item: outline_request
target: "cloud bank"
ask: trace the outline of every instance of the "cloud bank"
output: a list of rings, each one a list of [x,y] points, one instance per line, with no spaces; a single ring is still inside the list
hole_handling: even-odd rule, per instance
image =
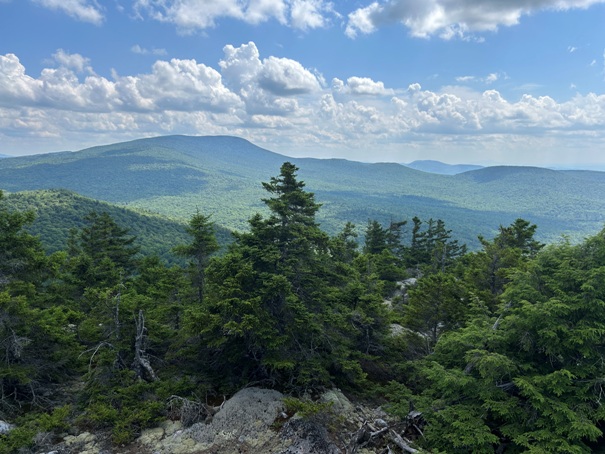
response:
[[[269,56],[263,59],[254,42],[238,46],[226,45],[223,57],[214,68],[190,59],[157,60],[147,73],[123,76],[116,74],[110,79],[96,75],[87,57],[58,50],[38,77],[32,77],[15,54],[0,55],[0,138],[6,143],[27,139],[58,143],[110,142],[157,134],[231,134],[243,136],[278,150],[286,143],[299,152],[324,149],[357,150],[361,155],[346,155],[361,160],[364,152],[381,146],[383,153],[372,158],[385,160],[400,149],[443,149],[444,141],[451,150],[463,147],[481,150],[512,147],[532,149],[539,143],[547,147],[554,141],[569,145],[570,141],[597,141],[605,138],[605,95],[592,94],[578,95],[562,103],[547,96],[522,95],[517,99],[506,99],[495,89],[477,91],[459,86],[444,87],[438,91],[425,90],[418,84],[402,87],[385,87],[383,82],[357,75],[326,84],[320,74],[291,59]],[[497,76],[489,75],[481,79],[486,85]]]
[[[208,0],[201,2],[197,0],[136,0],[133,6],[141,17],[147,17],[160,21],[175,24],[183,33],[192,32],[216,26],[218,20],[226,18],[239,20],[252,24],[259,24],[272,20],[296,29],[305,30],[326,27],[330,19],[334,15],[332,3],[321,0]]]
[[[545,10],[566,10],[589,7],[595,4],[604,3],[604,0],[529,0],[513,1],[491,0],[387,0],[381,2],[375,1],[366,6],[357,9],[349,14],[345,33],[352,38],[362,34],[369,34],[384,26],[397,23],[404,25],[412,36],[426,38],[435,35],[445,39],[456,37],[463,37],[469,33],[476,32],[495,31],[500,27],[518,24],[522,16]]]
[[[450,39],[455,37],[468,38],[470,34],[496,30],[500,27],[517,25],[522,17],[542,11],[562,11],[587,8],[596,4],[605,3],[605,0],[520,0],[516,1],[482,0],[377,0],[351,11],[343,11],[349,4],[345,2],[339,5],[339,12],[334,3],[326,0],[134,0],[131,7],[140,19],[150,19],[175,25],[180,32],[186,34],[215,27],[221,19],[239,20],[250,24],[257,25],[273,20],[285,26],[304,31],[330,27],[345,17],[344,33],[351,38],[372,33],[385,26],[393,24],[403,24],[412,36],[423,38],[438,36],[444,39]],[[105,20],[103,9],[96,0],[30,0],[38,5],[65,13],[74,19],[99,25]],[[576,51],[576,47],[570,47],[570,52]],[[5,3],[12,0],[0,0]]]

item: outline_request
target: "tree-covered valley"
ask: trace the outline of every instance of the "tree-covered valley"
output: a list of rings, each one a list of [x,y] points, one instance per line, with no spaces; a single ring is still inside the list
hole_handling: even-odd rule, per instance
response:
[[[300,178],[310,186],[323,205],[316,218],[326,233],[336,234],[347,221],[358,225],[358,235],[369,218],[385,224],[397,219],[410,219],[416,216],[422,219],[442,219],[461,241],[473,249],[480,247],[477,236],[494,237],[498,224],[507,225],[520,217],[540,226],[539,237],[544,242],[556,241],[564,234],[577,241],[600,230],[605,219],[605,173],[586,171],[558,171],[533,167],[488,167],[453,175],[440,175],[423,172],[394,163],[363,163],[338,159],[292,159],[259,147],[243,139],[227,136],[205,137],[165,136],[95,147],[75,152],[53,153],[0,160],[0,188],[8,193],[37,190],[65,189],[90,198],[126,207],[160,214],[184,224],[198,208],[211,215],[218,226],[237,231],[247,231],[247,220],[257,212],[268,213],[261,200],[264,196],[261,184],[287,159],[300,168]]]
[[[471,251],[443,218],[414,215],[388,219],[368,217],[361,223],[345,222],[334,232],[320,222],[324,201],[301,166],[287,161],[276,166],[273,176],[259,183],[258,213],[250,215],[245,226],[226,241],[217,224],[218,213],[198,201],[182,231],[156,216],[119,210],[65,191],[43,191],[37,196],[69,201],[64,217],[74,216],[65,238],[45,239],[48,228],[32,231],[36,216],[44,217],[43,204],[23,203],[28,194],[3,194],[0,204],[0,419],[11,425],[0,437],[0,453],[50,451],[67,433],[89,431],[104,434],[109,450],[127,446],[143,431],[167,419],[180,419],[185,425],[206,421],[217,404],[243,388],[253,386],[278,390],[287,395],[285,420],[297,414],[328,427],[329,408],[315,399],[320,392],[338,387],[354,400],[382,406],[390,419],[385,430],[339,434],[340,452],[469,452],[593,452],[602,449],[605,414],[601,402],[603,394],[605,317],[605,231],[597,231],[577,243],[565,238],[547,244],[539,238],[540,225],[520,217],[479,234]],[[470,173],[462,178],[490,184],[487,174]],[[74,199],[83,208],[79,215],[73,212]]]

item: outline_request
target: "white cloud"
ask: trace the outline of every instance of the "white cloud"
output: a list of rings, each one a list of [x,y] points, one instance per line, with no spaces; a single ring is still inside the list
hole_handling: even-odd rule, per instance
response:
[[[238,49],[230,45],[224,47],[224,59],[219,62],[221,72],[227,86],[240,95],[245,102],[249,115],[261,114],[280,115],[298,115],[302,114],[300,102],[295,96],[301,96],[300,101],[304,101],[303,97],[319,91],[321,87],[318,77],[299,63],[291,59],[271,57],[261,60],[259,52],[255,44],[252,42],[241,45]]]
[[[229,18],[243,21],[252,24],[258,24],[271,20],[275,20],[284,25],[303,30],[325,27],[329,22],[329,17],[337,16],[331,3],[324,0],[207,0],[203,1],[193,0],[136,0],[134,6],[139,15],[147,14],[153,19],[174,24],[186,33],[217,26],[217,21],[223,18]]]
[[[153,66],[152,73],[138,76],[136,82],[136,89],[141,98],[152,101],[154,110],[189,111],[200,111],[223,112],[238,106],[241,102],[238,96],[223,85],[221,75],[215,70],[205,65],[196,63],[195,60],[185,60],[173,59],[169,61],[157,61]]]
[[[496,89],[480,91],[459,85],[428,91],[415,82],[406,87],[386,88],[382,82],[359,76],[333,80],[330,87],[323,86],[317,75],[296,61],[272,56],[262,58],[255,44],[251,42],[237,47],[225,45],[223,58],[214,68],[191,60],[157,60],[145,74],[115,75],[110,79],[96,75],[86,57],[57,50],[51,65],[35,77],[29,75],[15,54],[0,55],[0,137],[4,152],[8,152],[9,137],[34,137],[57,145],[68,139],[81,143],[107,143],[144,135],[171,134],[231,134],[243,136],[277,151],[282,144],[328,149],[341,148],[372,150],[380,143],[385,152],[403,147],[420,147],[439,151],[470,147],[475,150],[526,145],[527,156],[541,144],[551,145],[556,138],[560,147],[575,146],[587,138],[605,140],[605,94],[578,94],[564,103],[545,96],[533,96],[526,90],[515,99],[509,99]],[[372,159],[383,159],[384,155],[372,154]],[[497,76],[480,77],[486,82]]]
[[[389,24],[400,23],[409,29],[412,36],[425,38],[436,34],[444,39],[466,36],[470,33],[477,32],[494,31],[503,26],[511,26],[517,24],[523,16],[544,10],[565,10],[589,7],[596,4],[605,2],[605,0],[527,0],[515,1],[489,0],[387,0],[383,2],[374,1],[367,6],[357,9],[349,14],[345,33],[352,38],[360,34],[372,33],[378,28]]]
[[[53,55],[53,59],[59,66],[71,69],[79,73],[87,72],[93,75],[94,71],[90,65],[90,60],[86,58],[79,54],[70,54],[66,52],[62,49],[58,49]]]
[[[318,28],[322,28],[326,26],[328,21],[327,17],[334,11],[331,3],[326,3],[321,0],[293,0],[291,3],[291,8],[290,12],[291,18],[291,25],[295,28],[303,30]]]
[[[386,89],[383,82],[379,81],[375,81],[370,78],[353,76],[347,79],[347,83],[345,85],[343,81],[336,78],[332,80],[332,90],[336,93],[356,95],[363,95],[380,96],[391,95],[395,92],[390,89]]]
[[[499,78],[499,75],[496,73],[490,73],[487,77],[486,75],[485,81],[488,85],[489,84],[496,82]]]
[[[101,7],[100,7],[95,0],[33,0],[37,3],[47,8],[61,11],[78,20],[92,23],[98,25],[102,23],[104,19]]]
[[[0,55],[0,81],[8,83],[0,83],[0,104],[9,108],[15,104],[32,107],[67,111],[108,113],[113,112],[170,111],[196,111],[225,112],[242,105],[239,97],[227,89],[222,83],[221,75],[215,70],[192,60],[157,61],[154,65],[151,73],[135,76],[120,77],[116,76],[114,81],[95,75],[90,75],[80,81],[73,67],[45,68],[37,80],[25,74],[25,69],[14,54]],[[68,63],[78,60],[72,57],[67,59]]]
[[[320,86],[316,76],[302,66],[299,62],[289,59],[283,58],[269,57],[263,61],[263,65],[259,75],[259,86],[278,96],[284,96],[308,93],[320,90]]]
[[[131,47],[131,52],[142,55],[148,55],[165,56],[167,55],[167,51],[165,49],[161,48],[154,48],[150,49],[144,48],[138,44],[136,44]]]
[[[501,79],[506,79],[509,77],[504,73],[491,73],[484,77],[472,76],[471,75],[459,76],[455,78],[456,82],[463,83],[474,83],[478,82],[487,85],[493,84],[494,83]]]

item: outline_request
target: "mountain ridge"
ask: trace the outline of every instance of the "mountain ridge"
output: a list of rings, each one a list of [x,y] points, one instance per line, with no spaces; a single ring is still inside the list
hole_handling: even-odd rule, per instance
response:
[[[413,169],[431,173],[447,175],[454,175],[465,172],[484,168],[484,166],[468,164],[449,164],[434,160],[417,160],[410,163],[404,164],[405,166]]]
[[[198,210],[211,215],[218,224],[234,230],[247,230],[247,220],[256,212],[265,213],[265,207],[261,199],[267,196],[261,184],[277,174],[282,163],[287,160],[299,167],[299,177],[322,205],[318,219],[331,234],[339,231],[347,221],[355,222],[361,230],[370,218],[384,223],[418,216],[423,220],[441,218],[459,239],[477,245],[476,235],[495,231],[500,224],[507,225],[519,216],[538,224],[542,239],[555,240],[565,234],[579,239],[600,229],[605,219],[605,177],[595,172],[563,171],[532,167],[499,166],[482,168],[453,175],[432,174],[393,163],[365,163],[339,159],[291,158],[259,147],[244,139],[230,136],[177,136],[156,137],[93,147],[73,152],[62,152],[0,160],[0,188],[11,192],[40,189],[65,188],[91,198],[123,206],[153,211],[183,222]]]

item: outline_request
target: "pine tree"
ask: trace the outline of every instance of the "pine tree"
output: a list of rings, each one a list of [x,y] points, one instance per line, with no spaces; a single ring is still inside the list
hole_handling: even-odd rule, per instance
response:
[[[71,231],[68,243],[69,260],[73,275],[76,279],[76,285],[82,293],[86,288],[99,288],[116,286],[133,275],[136,265],[135,257],[140,249],[132,244],[137,238],[128,235],[128,229],[120,226],[106,212],[98,213],[93,211],[85,217],[85,226],[78,231]]]
[[[206,269],[213,254],[219,250],[219,246],[215,236],[214,225],[210,220],[210,216],[205,216],[198,211],[190,220],[186,231],[192,238],[192,242],[187,245],[178,246],[174,250],[176,254],[189,259],[189,273],[193,286],[196,290],[197,300],[199,304],[203,303],[206,277],[205,279]]]
[[[45,271],[47,259],[39,239],[26,231],[25,227],[29,225],[34,221],[35,215],[30,211],[21,212],[17,211],[10,211],[2,205],[3,194],[0,190],[0,288],[10,287],[13,293],[20,293],[27,292],[27,284],[40,285]]]
[[[536,254],[535,258],[517,262],[518,266],[509,268],[507,284],[495,313],[486,305],[477,300],[471,307],[466,325],[459,330],[446,333],[438,341],[434,354],[417,364],[420,374],[427,381],[416,400],[427,422],[424,432],[427,448],[452,452],[540,452],[581,453],[596,452],[603,444],[603,426],[605,419],[602,403],[605,350],[605,231],[576,246],[566,243],[551,246]],[[531,255],[535,247],[529,225],[517,223],[527,235],[513,235],[505,240],[516,251],[524,250]]]
[[[317,224],[315,216],[320,207],[313,194],[304,190],[304,183],[296,178],[297,168],[290,163],[283,163],[279,176],[262,185],[273,196],[264,200],[270,211],[269,217],[255,215],[249,220],[250,232],[236,235],[236,241],[225,256],[214,260],[208,268],[209,292],[202,311],[191,310],[192,332],[202,334],[203,342],[210,346],[208,362],[220,366],[214,369],[218,375],[235,381],[266,380],[277,386],[300,389],[329,384],[338,373],[344,381],[361,375],[360,366],[354,358],[354,344],[362,337],[373,339],[373,309],[362,301],[363,296],[351,288],[351,300],[343,301],[341,289],[347,285],[344,274],[350,265],[335,262],[336,257],[351,255],[350,230],[338,241],[330,240]]]

